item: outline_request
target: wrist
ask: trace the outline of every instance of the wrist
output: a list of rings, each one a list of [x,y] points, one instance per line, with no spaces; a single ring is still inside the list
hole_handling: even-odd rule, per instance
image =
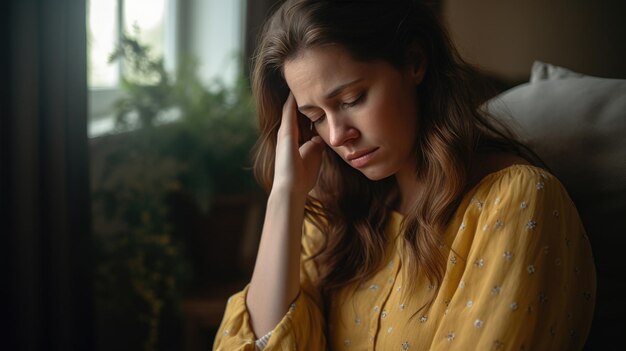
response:
[[[295,201],[304,203],[307,197],[308,191],[304,189],[300,189],[292,184],[288,184],[276,182],[272,186],[269,196],[270,197],[280,198],[291,202]]]

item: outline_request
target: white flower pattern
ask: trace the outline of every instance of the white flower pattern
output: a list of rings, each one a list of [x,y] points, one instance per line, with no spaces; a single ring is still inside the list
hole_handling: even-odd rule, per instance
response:
[[[504,225],[504,224],[503,220],[499,219],[497,219],[495,225],[495,229],[499,229],[503,227]]]
[[[451,332],[450,331],[446,337],[448,342],[449,342],[453,341],[455,337],[455,333]]]

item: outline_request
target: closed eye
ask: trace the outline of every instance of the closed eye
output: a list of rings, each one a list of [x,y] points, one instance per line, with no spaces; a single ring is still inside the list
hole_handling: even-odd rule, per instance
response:
[[[323,113],[319,114],[313,113],[308,114],[303,112],[299,109],[298,108],[298,112],[304,117],[308,119],[314,124],[321,122],[325,117],[325,114]],[[323,111],[318,111],[321,112]]]
[[[317,124],[316,125],[322,122],[325,118],[325,114],[322,114],[322,115],[316,118],[311,119],[313,124]]]
[[[343,109],[350,108],[355,106],[363,100],[365,96],[365,94],[361,94],[355,99],[351,101],[341,103],[341,108]]]

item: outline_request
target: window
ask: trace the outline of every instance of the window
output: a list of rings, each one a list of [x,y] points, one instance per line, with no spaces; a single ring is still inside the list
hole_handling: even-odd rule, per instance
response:
[[[119,35],[118,16],[118,5],[116,1],[96,0],[90,0],[88,4],[89,9],[88,12],[88,57],[89,61],[88,82],[90,88],[109,88],[117,86],[119,79],[119,66],[116,64],[108,64],[108,55],[113,51]]]
[[[175,39],[177,31],[176,21],[177,17],[177,0],[88,0],[87,24],[88,28],[88,78],[89,94],[90,136],[111,130],[113,122],[111,116],[113,112],[113,104],[123,94],[119,88],[121,73],[133,75],[118,62],[109,63],[109,56],[114,50],[122,33],[135,34],[136,30],[140,40],[150,46],[152,55],[164,57],[166,68],[170,71],[174,70],[176,58],[176,44]]]
[[[87,22],[88,30],[88,56],[89,112],[90,116],[89,135],[93,137],[109,131],[113,128],[113,106],[115,101],[124,95],[119,88],[121,74],[133,74],[117,63],[109,64],[108,59],[123,31],[132,34],[136,25],[139,29],[141,42],[149,44],[154,55],[163,55],[166,69],[170,72],[174,72],[178,55],[191,55],[199,61],[198,76],[208,86],[218,80],[227,85],[234,83],[241,72],[241,53],[244,41],[244,24],[246,0],[103,0],[88,0]]]

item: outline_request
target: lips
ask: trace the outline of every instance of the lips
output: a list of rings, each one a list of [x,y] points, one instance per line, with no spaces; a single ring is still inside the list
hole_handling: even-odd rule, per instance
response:
[[[373,149],[368,149],[352,153],[347,155],[346,159],[353,167],[358,168],[362,167],[368,164],[371,160],[378,149],[379,148],[371,148]]]

